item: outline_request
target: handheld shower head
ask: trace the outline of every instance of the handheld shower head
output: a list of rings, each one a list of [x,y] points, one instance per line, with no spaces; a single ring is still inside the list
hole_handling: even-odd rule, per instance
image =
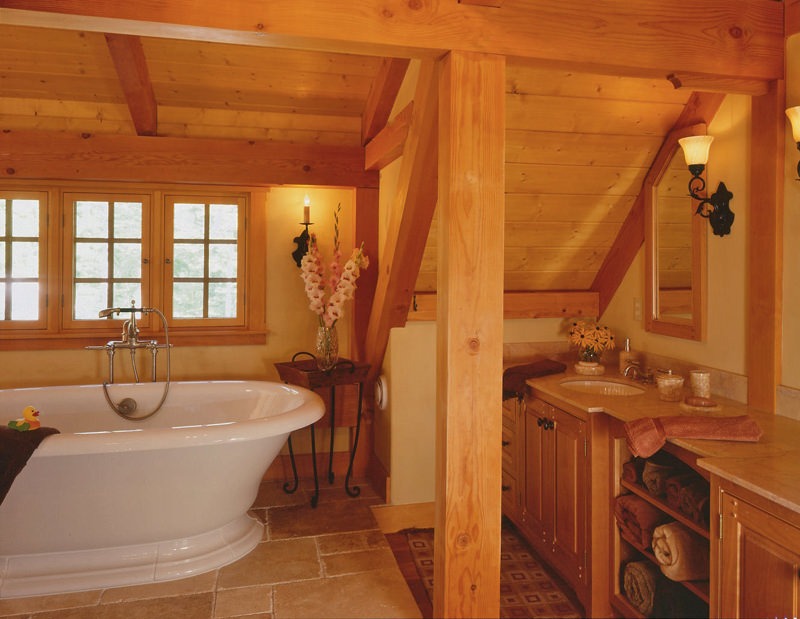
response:
[[[101,310],[100,311],[98,317],[101,318],[105,318],[115,313],[119,313],[121,311],[120,308],[106,308]]]

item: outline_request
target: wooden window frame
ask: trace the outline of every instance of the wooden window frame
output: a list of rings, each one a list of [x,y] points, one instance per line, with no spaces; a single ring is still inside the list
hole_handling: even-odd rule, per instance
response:
[[[246,195],[220,194],[168,194],[164,196],[163,205],[165,210],[164,217],[164,245],[165,249],[163,286],[164,312],[169,319],[173,329],[179,333],[181,329],[190,329],[200,326],[204,328],[225,327],[243,327],[246,319],[246,308],[245,304],[246,290],[244,285],[237,285],[237,316],[233,318],[174,318],[173,313],[173,299],[172,290],[174,282],[174,236],[172,232],[174,224],[174,211],[173,207],[176,202],[196,202],[204,201],[206,207],[213,203],[237,203],[238,210],[239,233],[236,240],[238,260],[237,267],[237,282],[246,282],[247,268],[247,237],[249,200]],[[203,241],[206,251],[212,242],[206,237]],[[205,256],[208,260],[208,250]]]
[[[63,222],[63,249],[62,296],[61,327],[64,332],[84,332],[107,328],[110,321],[106,319],[87,320],[73,318],[72,311],[74,302],[75,222],[73,205],[77,201],[99,201],[114,202],[133,201],[142,203],[142,222],[141,241],[142,247],[141,298],[136,299],[137,306],[150,306],[150,250],[152,246],[151,225],[152,195],[146,192],[115,191],[101,192],[85,192],[69,191],[63,193],[61,202]],[[150,326],[148,316],[143,316],[139,326],[144,329]]]
[[[46,196],[45,217],[40,217],[40,229],[44,229],[40,247],[40,269],[44,268],[41,293],[44,310],[34,325],[0,321],[0,350],[26,350],[67,349],[102,344],[111,339],[120,339],[121,320],[72,320],[72,229],[67,217],[67,195],[74,194],[103,196],[150,195],[151,210],[149,223],[143,225],[142,235],[150,238],[149,249],[143,249],[142,260],[149,259],[143,267],[150,271],[148,284],[143,283],[141,304],[164,311],[171,293],[171,277],[165,275],[166,237],[165,201],[167,195],[219,197],[225,200],[238,199],[244,204],[244,229],[238,240],[243,259],[239,263],[240,283],[236,290],[243,298],[243,313],[233,324],[219,319],[169,319],[170,343],[183,346],[218,345],[262,345],[266,343],[266,198],[268,188],[187,186],[151,185],[113,182],[103,183],[47,181],[0,183],[2,194]],[[139,323],[142,339],[163,339],[163,328],[159,321],[144,315]]]
[[[39,292],[39,318],[35,320],[21,320],[7,321],[0,318],[0,334],[7,331],[38,332],[47,328],[48,287],[48,249],[50,245],[48,241],[49,206],[50,202],[48,191],[4,190],[1,196],[8,201],[33,199],[39,201],[39,264],[38,268],[40,285]]]

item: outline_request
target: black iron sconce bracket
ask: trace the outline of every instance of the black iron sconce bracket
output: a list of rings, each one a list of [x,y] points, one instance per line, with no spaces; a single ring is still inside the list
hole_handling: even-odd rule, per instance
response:
[[[694,164],[688,166],[692,176],[688,185],[690,196],[699,202],[695,213],[708,219],[714,234],[721,237],[730,234],[735,215],[730,209],[729,203],[733,196],[723,182],[719,183],[716,192],[707,198],[700,195],[705,189],[705,181],[702,176],[705,166],[701,164]]]
[[[293,238],[293,242],[298,246],[292,253],[292,257],[298,267],[301,267],[302,259],[303,257],[308,251],[310,236],[308,231],[308,227],[313,224],[311,222],[305,223],[306,222],[300,224],[304,226],[304,229],[299,236]]]

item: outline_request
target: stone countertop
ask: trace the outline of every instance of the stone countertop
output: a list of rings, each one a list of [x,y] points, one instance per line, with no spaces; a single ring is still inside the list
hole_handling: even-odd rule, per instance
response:
[[[800,514],[800,422],[778,415],[756,411],[738,402],[713,396],[722,409],[712,413],[694,413],[698,415],[718,417],[748,415],[758,423],[764,433],[758,443],[691,439],[669,439],[669,441],[699,455],[698,465],[712,473],[748,489]],[[563,408],[577,409],[588,414],[602,412],[623,422],[645,417],[692,415],[681,408],[678,402],[667,402],[660,400],[655,385],[643,385],[620,376],[608,367],[606,374],[598,377],[581,376],[572,371],[526,381],[532,394],[557,406],[561,403]],[[562,382],[577,379],[599,379],[644,387],[644,393],[630,396],[602,395],[578,392],[562,386]]]

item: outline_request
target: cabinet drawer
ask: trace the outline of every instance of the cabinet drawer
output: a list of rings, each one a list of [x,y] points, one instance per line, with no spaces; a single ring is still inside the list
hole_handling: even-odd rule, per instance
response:
[[[503,401],[502,408],[503,419],[503,423],[510,423],[516,425],[517,421],[517,398],[512,398]]]
[[[552,418],[555,414],[556,409],[549,404],[537,398],[528,398],[526,401],[526,407],[541,416],[546,416]]]
[[[516,471],[518,466],[517,457],[518,453],[517,438],[516,431],[504,424],[502,430],[502,468],[511,471]]]

